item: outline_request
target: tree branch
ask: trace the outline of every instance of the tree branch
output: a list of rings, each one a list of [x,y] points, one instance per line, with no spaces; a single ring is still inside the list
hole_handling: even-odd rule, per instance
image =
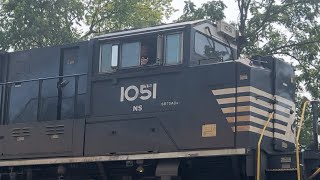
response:
[[[303,42],[292,44],[284,45],[270,50],[269,53],[273,53],[279,50],[286,48],[288,48],[296,46],[300,46],[316,43],[320,43],[320,40],[315,40],[317,41],[309,41]]]
[[[254,32],[258,32],[261,28],[265,26],[265,24],[270,17],[270,11],[273,5],[274,1],[275,0],[271,0],[271,1],[266,10],[264,18],[260,24],[261,25],[257,27],[254,31]]]
[[[308,73],[308,70],[310,66],[313,66],[311,67],[316,68],[315,66],[309,63],[307,64],[309,67],[306,66],[300,61],[302,60],[297,57],[293,55],[288,52],[280,52],[282,51],[273,53],[273,55],[277,55],[276,54],[280,55],[284,55],[288,56],[293,59],[296,60],[306,73],[307,71]]]

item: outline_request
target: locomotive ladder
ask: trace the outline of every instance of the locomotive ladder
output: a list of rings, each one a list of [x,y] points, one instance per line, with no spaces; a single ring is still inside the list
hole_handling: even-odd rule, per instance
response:
[[[301,180],[301,175],[300,160],[300,156],[299,141],[303,123],[304,121],[305,112],[306,108],[309,103],[318,102],[316,101],[310,101],[308,100],[304,102],[303,105],[301,113],[301,118],[299,122],[298,122],[296,139],[295,142],[295,146],[296,164],[296,168],[291,170],[296,170],[297,176],[297,180]],[[256,180],[260,180],[261,176],[261,146],[262,138],[263,138],[266,127],[268,126],[274,114],[274,110],[270,115],[266,123],[265,124],[260,136],[257,147],[257,164],[256,162],[257,169]],[[318,175],[320,174],[320,168],[318,167],[311,176],[308,177],[308,179],[312,179]]]

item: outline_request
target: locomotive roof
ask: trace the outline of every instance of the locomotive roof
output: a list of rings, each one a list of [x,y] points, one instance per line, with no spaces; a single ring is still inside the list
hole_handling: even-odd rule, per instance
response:
[[[94,39],[107,38],[117,36],[118,36],[141,33],[145,32],[162,30],[167,29],[177,29],[182,28],[188,25],[196,25],[201,24],[206,22],[210,22],[207,20],[197,20],[193,21],[190,21],[177,23],[173,23],[161,25],[150,27],[138,29],[125,30],[116,32],[113,32],[95,37],[94,38]]]

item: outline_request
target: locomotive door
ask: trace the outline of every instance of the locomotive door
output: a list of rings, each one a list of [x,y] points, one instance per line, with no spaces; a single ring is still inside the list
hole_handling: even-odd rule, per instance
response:
[[[75,77],[64,77],[59,79],[57,83],[58,93],[58,101],[57,118],[60,119],[70,119],[74,117],[75,115],[76,110],[75,105],[75,92],[76,88],[75,83]],[[75,64],[78,59],[78,48],[72,48],[68,49],[62,49],[61,52],[60,69],[59,76],[63,76],[68,75],[75,74],[73,68]]]
[[[58,100],[57,119],[75,119],[79,118],[84,117],[84,104],[86,89],[86,76],[83,74],[87,72],[86,56],[80,52],[80,48],[78,46],[74,47],[61,49],[61,54],[60,65],[59,76],[61,76],[57,84],[58,92]]]

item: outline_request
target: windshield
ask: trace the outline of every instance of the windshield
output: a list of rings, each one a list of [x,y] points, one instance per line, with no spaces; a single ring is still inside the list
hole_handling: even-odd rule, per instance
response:
[[[211,59],[214,61],[225,61],[230,60],[232,59],[231,52],[230,48],[218,42],[213,39],[198,32],[196,32],[195,35],[195,52],[202,57],[204,58],[202,59]]]

